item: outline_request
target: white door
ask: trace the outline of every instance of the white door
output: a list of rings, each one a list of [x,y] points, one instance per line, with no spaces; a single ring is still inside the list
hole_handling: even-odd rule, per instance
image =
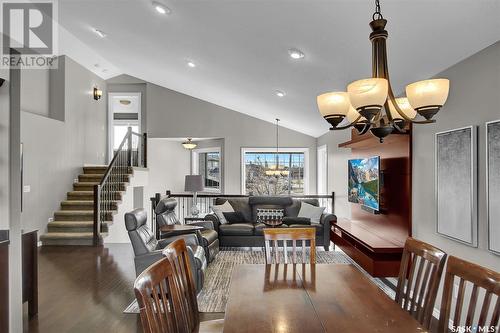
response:
[[[324,145],[317,148],[317,194],[327,194],[328,188],[328,164],[327,147],[328,146]]]

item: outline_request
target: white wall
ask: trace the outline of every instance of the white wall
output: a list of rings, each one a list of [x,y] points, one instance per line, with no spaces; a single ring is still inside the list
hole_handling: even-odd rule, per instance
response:
[[[430,125],[414,126],[413,143],[413,236],[419,239],[437,246],[449,254],[477,263],[500,272],[500,256],[487,252],[487,245],[488,236],[487,229],[485,163],[485,122],[500,119],[500,41],[440,73],[436,77],[450,78],[450,94],[446,104],[436,117],[437,123]],[[479,237],[477,249],[443,237],[436,233],[435,177],[434,170],[435,161],[434,150],[434,143],[435,133],[446,130],[472,125],[478,126],[478,232]]]
[[[328,163],[328,193],[335,192],[335,214],[341,218],[350,218],[351,216],[350,204],[347,199],[348,187],[348,161],[351,157],[351,149],[337,147],[339,144],[350,140],[351,136],[351,130],[342,130],[340,131],[331,131],[323,135],[317,139],[317,146],[327,145]]]
[[[149,197],[153,197],[155,193],[160,193],[164,195],[166,190],[170,190],[174,193],[180,193],[184,192],[184,185],[185,175],[190,175],[190,151],[186,150],[179,141],[174,141],[166,139],[154,138],[148,140],[148,165],[150,181],[146,189],[145,194]]]
[[[232,194],[241,193],[241,147],[272,148],[276,145],[276,132],[275,125],[243,114],[152,84],[147,83],[147,123],[148,133],[151,138],[186,137],[224,138],[224,179],[225,193]],[[316,193],[316,138],[285,128],[280,128],[280,147],[287,148],[309,148],[309,193]]]

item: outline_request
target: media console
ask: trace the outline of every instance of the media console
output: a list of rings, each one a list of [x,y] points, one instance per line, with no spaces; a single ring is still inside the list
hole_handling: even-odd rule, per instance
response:
[[[375,277],[393,277],[398,276],[401,259],[404,246],[404,243],[396,240],[386,238],[376,232],[377,231],[361,223],[344,219],[340,219],[332,226],[331,233],[331,240],[371,275]]]

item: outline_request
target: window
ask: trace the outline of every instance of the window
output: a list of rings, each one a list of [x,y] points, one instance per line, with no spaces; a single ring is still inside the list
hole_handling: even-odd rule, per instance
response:
[[[266,173],[266,171],[276,171],[276,154],[275,149],[252,149],[244,148],[242,151],[242,193],[248,195],[283,195],[306,194],[308,191],[307,173],[308,149],[301,148],[291,149],[280,149],[278,156],[278,171],[273,174]]]
[[[203,176],[205,184],[205,191],[216,192],[221,192],[221,151],[219,147],[214,148],[209,148],[197,149],[193,150],[193,174],[198,174]]]

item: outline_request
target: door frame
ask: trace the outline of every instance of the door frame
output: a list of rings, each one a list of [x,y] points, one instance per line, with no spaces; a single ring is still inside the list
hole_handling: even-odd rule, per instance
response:
[[[327,144],[323,144],[325,145],[318,146],[317,149],[317,185],[317,193],[320,194],[328,194],[328,148]],[[324,167],[320,163],[320,152],[323,152],[324,150],[325,156],[325,164],[324,162],[325,172],[325,178],[322,183],[325,187],[325,193],[320,193],[320,168]]]
[[[108,163],[110,163],[113,156],[113,149],[114,131],[113,124],[114,126],[113,111],[113,106],[112,102],[114,97],[119,96],[125,96],[138,97],[138,108],[139,106],[138,115],[138,123],[139,133],[142,133],[142,92],[108,92],[108,106],[107,110],[108,116],[108,145],[107,149],[108,153]]]

